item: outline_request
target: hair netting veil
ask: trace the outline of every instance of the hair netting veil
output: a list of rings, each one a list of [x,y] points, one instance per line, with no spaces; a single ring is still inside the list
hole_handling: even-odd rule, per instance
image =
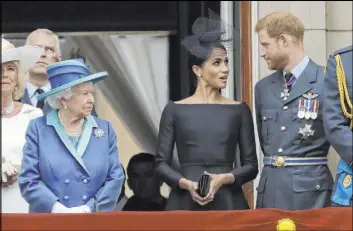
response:
[[[220,19],[220,17],[212,11],[213,10],[208,9],[209,14],[209,18],[201,17],[197,18],[194,23],[192,27],[192,35],[187,36],[182,40],[181,44],[192,54],[199,58],[206,59],[209,57],[212,51],[212,44],[219,43],[223,44],[226,50],[234,49],[234,44],[233,40],[235,31],[232,25],[229,24]]]

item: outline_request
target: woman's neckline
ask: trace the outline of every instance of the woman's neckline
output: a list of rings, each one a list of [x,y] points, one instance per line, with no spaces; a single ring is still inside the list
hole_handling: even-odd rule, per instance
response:
[[[241,103],[233,104],[228,104],[224,103],[226,104],[218,103],[176,103],[173,101],[169,101],[171,102],[175,105],[218,105],[233,106],[237,106],[241,105],[245,103],[244,101],[239,102]]]
[[[8,119],[6,120],[11,119],[18,117],[20,115],[21,115],[25,108],[25,104],[24,103],[20,103],[20,107],[21,107],[19,111],[14,115],[10,117],[0,117],[3,119]]]

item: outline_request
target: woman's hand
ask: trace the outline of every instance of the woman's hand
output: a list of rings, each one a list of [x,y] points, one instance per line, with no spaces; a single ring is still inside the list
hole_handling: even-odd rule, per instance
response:
[[[69,211],[71,210],[59,202],[57,200],[53,205],[52,210],[51,208],[51,213],[70,213]]]
[[[196,182],[191,181],[184,178],[182,178],[179,182],[179,186],[184,189],[189,191],[190,194],[193,200],[194,201],[200,205],[203,206],[213,200],[206,200],[200,196],[197,192],[198,187],[198,183]]]
[[[69,208],[60,203],[61,202],[56,201],[53,206],[51,212],[52,213],[89,213],[91,212],[88,206],[85,205],[74,207]]]
[[[211,174],[205,171],[204,174],[205,174],[209,175],[211,179],[209,192],[208,193],[204,198],[205,201],[209,201],[214,199],[214,196],[219,189],[225,184],[229,184],[234,183],[234,178],[233,174],[229,173],[230,174]]]
[[[10,177],[5,174],[6,175],[2,174],[1,188],[2,187],[7,187],[11,185],[16,182],[17,178],[17,175],[14,175]]]
[[[205,200],[205,198],[202,198],[197,192],[198,187],[198,183],[196,182],[190,181],[188,186],[188,190],[191,195],[192,199],[200,205],[203,206],[205,205],[211,201],[213,200]]]
[[[90,208],[88,206],[84,205],[80,206],[69,208],[69,213],[91,213]]]
[[[9,162],[3,162],[2,165],[2,169],[1,186],[3,187],[7,187],[13,184],[17,180],[18,172],[17,168]]]
[[[16,167],[10,162],[6,162],[2,163],[2,172],[4,173],[9,177],[16,176],[18,175],[18,171]]]

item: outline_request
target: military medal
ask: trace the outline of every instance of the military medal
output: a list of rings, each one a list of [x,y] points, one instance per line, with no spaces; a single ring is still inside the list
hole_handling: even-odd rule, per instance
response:
[[[313,103],[313,111],[311,115],[311,119],[315,120],[316,119],[317,119],[318,114],[318,110],[319,100],[314,100]]]
[[[352,179],[352,175],[347,174],[344,179],[343,182],[343,186],[346,188],[350,186],[351,184]]]
[[[281,98],[283,98],[283,100],[287,100],[289,96],[289,91],[286,87],[286,90],[285,88],[283,93],[281,93]]]
[[[311,130],[311,125],[305,124],[305,127],[303,128],[299,128],[299,133],[302,134],[302,135],[304,139],[308,139],[310,137],[308,136],[313,136],[315,131],[313,130]]]
[[[304,115],[306,120],[309,120],[311,117],[311,110],[310,112],[311,108],[311,100],[305,100],[305,108],[306,112],[305,110],[305,115]]]
[[[309,100],[311,100],[313,95],[312,96],[312,92],[308,92],[307,96]]]
[[[299,102],[299,104],[297,116],[298,118],[303,119],[305,114],[305,110],[304,99],[300,99]]]

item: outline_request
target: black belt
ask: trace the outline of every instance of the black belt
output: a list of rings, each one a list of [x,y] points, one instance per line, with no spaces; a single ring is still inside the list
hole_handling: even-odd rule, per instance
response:
[[[188,163],[180,163],[180,166],[233,166],[233,162],[190,162]]]

